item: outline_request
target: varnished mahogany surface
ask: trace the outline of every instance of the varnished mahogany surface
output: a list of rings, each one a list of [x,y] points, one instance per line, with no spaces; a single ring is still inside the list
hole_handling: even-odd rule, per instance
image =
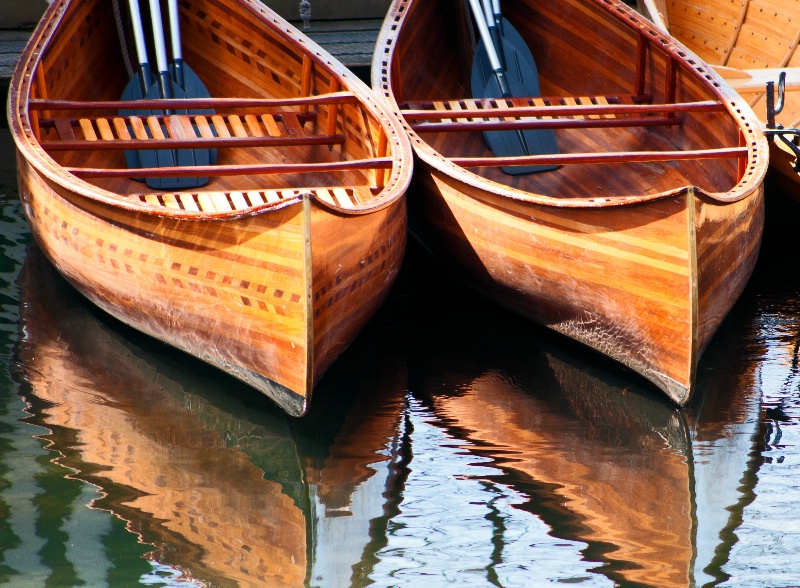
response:
[[[371,91],[332,57],[257,1],[195,0],[180,3],[183,56],[209,89],[214,114],[121,117],[119,98],[130,77],[131,44],[119,42],[111,1],[59,0],[50,7],[21,58],[10,88],[9,119],[18,148],[20,194],[34,233],[46,254],[72,284],[98,305],[124,322],[217,366],[261,390],[294,416],[305,413],[315,383],[336,357],[346,348],[383,300],[397,275],[405,247],[406,219],[404,196],[411,174],[411,149],[399,121],[385,112]],[[180,191],[155,190],[131,178],[122,152],[125,146],[218,146],[218,165],[205,169],[142,168],[141,176],[210,175],[208,186]]]
[[[418,158],[409,202],[413,231],[435,255],[473,286],[501,304],[603,352],[641,373],[677,402],[684,403],[691,395],[698,358],[749,278],[758,253],[763,224],[763,179],[767,164],[767,143],[750,108],[709,69],[628,7],[613,0],[520,1],[504,5],[504,14],[527,42],[537,64],[542,96],[480,104],[470,101],[471,34],[468,15],[444,1],[395,0],[384,24],[373,64],[373,84],[404,120]],[[458,132],[458,121],[503,120],[516,116],[537,116],[529,126],[554,127],[562,166],[553,171],[513,176],[490,164],[491,154],[480,132],[466,125]],[[427,131],[424,125],[445,119],[453,126]],[[424,109],[437,111],[426,122]]]

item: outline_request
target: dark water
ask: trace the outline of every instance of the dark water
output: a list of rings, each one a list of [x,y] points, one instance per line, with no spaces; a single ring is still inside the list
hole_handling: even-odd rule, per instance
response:
[[[534,586],[565,583],[586,586],[800,586],[800,356],[800,255],[798,245],[800,211],[774,190],[769,195],[767,236],[754,279],[709,348],[700,367],[700,391],[694,404],[680,411],[627,372],[577,346],[493,308],[449,281],[413,247],[393,296],[368,329],[322,381],[306,419],[290,419],[243,385],[102,315],[59,279],[32,243],[16,195],[13,149],[6,127],[0,132],[0,585],[29,586]]]

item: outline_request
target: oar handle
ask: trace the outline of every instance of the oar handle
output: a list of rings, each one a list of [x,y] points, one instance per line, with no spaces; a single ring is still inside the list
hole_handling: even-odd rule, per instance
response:
[[[172,98],[171,83],[168,72],[167,57],[164,35],[163,24],[159,0],[150,0],[149,4],[150,8],[154,44],[155,48],[160,90],[164,98]]]
[[[473,15],[481,37],[485,46],[490,65],[497,79],[503,97],[510,97],[511,93],[491,36],[491,34],[485,21],[482,7],[479,0],[469,0]]]

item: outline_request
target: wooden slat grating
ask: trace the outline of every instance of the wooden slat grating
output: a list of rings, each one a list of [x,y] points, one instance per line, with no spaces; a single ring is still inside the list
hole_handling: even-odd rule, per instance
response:
[[[105,149],[206,148],[305,145],[320,144],[331,145],[344,143],[345,138],[342,134],[328,135],[315,133],[304,123],[315,118],[315,114],[291,112],[263,112],[240,115],[236,114],[215,115],[179,114],[168,115],[91,117],[42,119],[41,124],[43,128],[55,128],[58,138],[41,142],[43,149],[50,151]]]
[[[374,197],[369,187],[332,187],[328,188],[294,189],[224,192],[205,191],[193,193],[145,193],[129,195],[125,198],[153,207],[162,207],[177,210],[212,213],[224,213],[234,211],[242,211],[266,204],[273,204],[294,198],[305,193],[312,193],[320,200],[334,206],[348,209],[353,208]]]

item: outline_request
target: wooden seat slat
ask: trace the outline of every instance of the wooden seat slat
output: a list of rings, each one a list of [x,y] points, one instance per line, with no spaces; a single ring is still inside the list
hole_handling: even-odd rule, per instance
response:
[[[241,118],[237,115],[232,115],[228,117],[228,121],[235,137],[247,137],[247,132],[242,123]]]
[[[162,206],[161,202],[156,194],[146,194],[144,197],[145,202],[148,204],[155,206]]]
[[[119,117],[112,118],[112,123],[116,131],[118,137],[123,140],[131,140],[131,136],[124,118]]]
[[[217,212],[214,200],[209,193],[204,192],[197,195],[197,202],[200,210],[206,212]]]
[[[146,120],[149,129],[151,133],[153,139],[160,140],[167,139],[163,132],[160,122],[156,116],[148,116]]]
[[[197,134],[189,117],[185,116],[178,116],[172,115],[164,117],[165,125],[169,136],[173,138],[186,139],[197,139]]]
[[[142,140],[148,140],[149,136],[141,118],[133,115],[130,119],[131,127],[137,139]]]
[[[100,138],[105,141],[114,140],[116,139],[107,119],[103,118],[98,118],[96,121],[97,128],[100,134]]]
[[[167,193],[162,196],[163,201],[164,205],[168,208],[175,209],[180,209],[180,206],[174,194]]]
[[[191,211],[199,212],[200,210],[192,194],[186,193],[182,193],[178,195],[179,200],[182,205],[183,209]]]
[[[260,123],[257,117],[253,114],[245,115],[245,123],[250,134],[250,136],[260,137],[264,137],[264,132],[261,127]]]
[[[264,114],[260,116],[262,121],[270,137],[277,137],[281,136],[281,132],[279,127],[273,115],[269,114]]]
[[[194,120],[201,138],[212,139],[215,137],[214,133],[210,127],[207,118],[202,115],[198,115]]]
[[[233,203],[234,209],[239,210],[243,210],[249,207],[249,206],[242,192],[230,192],[229,195]]]
[[[231,138],[231,135],[225,120],[225,118],[219,115],[213,115],[211,119],[218,136],[224,138]]]
[[[255,191],[248,191],[247,196],[252,206],[257,206],[265,203],[266,202],[261,192]]]
[[[92,124],[90,120],[86,119],[79,119],[79,125],[83,132],[84,140],[89,141],[97,141],[97,137]]]
[[[263,192],[266,202],[271,203],[277,202],[281,200],[281,198],[277,191],[272,190],[268,190]]]

